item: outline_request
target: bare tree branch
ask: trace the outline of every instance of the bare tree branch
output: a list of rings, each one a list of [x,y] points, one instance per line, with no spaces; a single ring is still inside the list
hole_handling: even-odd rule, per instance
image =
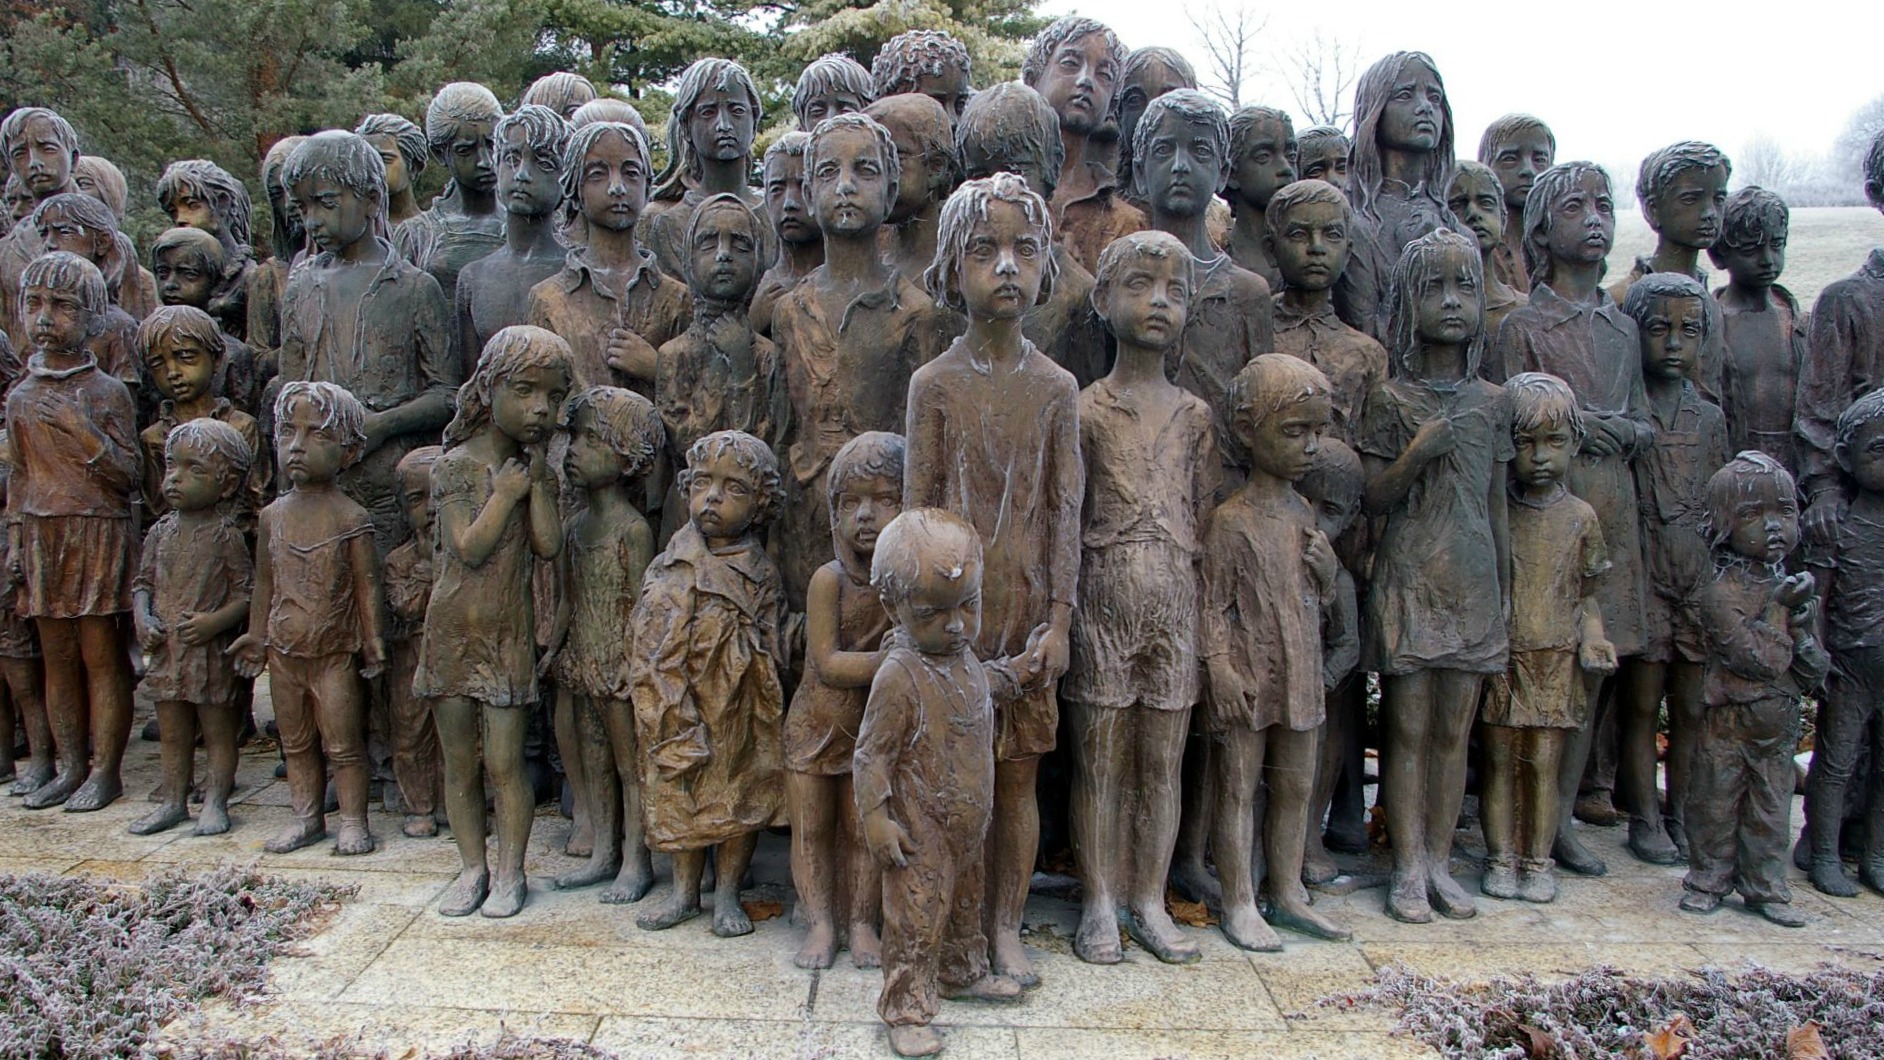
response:
[[[1300,112],[1310,124],[1340,126],[1350,117],[1353,90],[1361,71],[1361,49],[1358,41],[1349,41],[1329,35],[1318,27],[1313,32],[1277,49],[1273,56],[1277,75],[1283,78]]]
[[[1244,87],[1255,72],[1256,43],[1267,24],[1267,17],[1259,17],[1244,0],[1231,3],[1211,4],[1201,14],[1186,5],[1184,14],[1204,46],[1206,64],[1204,89],[1221,99],[1232,111],[1241,106]]]

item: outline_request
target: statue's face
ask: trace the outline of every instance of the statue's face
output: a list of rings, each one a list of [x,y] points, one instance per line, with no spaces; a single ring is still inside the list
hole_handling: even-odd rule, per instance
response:
[[[804,184],[804,156],[779,153],[766,159],[763,173],[764,201],[767,218],[783,243],[800,244],[820,241],[822,233],[810,211]]]
[[[1538,176],[1554,164],[1554,145],[1542,129],[1531,128],[1495,145],[1492,159],[1487,163],[1497,176],[1502,187],[1506,206],[1509,210],[1521,211]]]
[[[750,101],[743,92],[712,88],[702,93],[687,115],[687,132],[696,155],[701,159],[719,162],[733,162],[745,157],[750,153],[756,130],[757,116]]]
[[[1291,482],[1299,482],[1311,469],[1332,422],[1332,401],[1326,394],[1317,394],[1288,405],[1265,416],[1260,423],[1250,424],[1247,415],[1241,417],[1240,436],[1250,450],[1252,467],[1259,472]]]
[[[1330,184],[1347,195],[1349,178],[1348,166],[1349,162],[1348,147],[1344,140],[1330,139],[1316,140],[1317,147],[1298,151],[1298,167],[1301,179],[1318,179]]]
[[[1119,72],[1103,34],[1090,33],[1063,43],[1051,57],[1038,83],[1033,85],[1059,116],[1062,130],[1084,136],[1096,131],[1106,118],[1111,106]]]
[[[290,198],[297,203],[308,239],[322,252],[337,252],[352,245],[368,235],[380,205],[375,201],[324,177],[310,177],[290,186]]]
[[[1412,61],[1405,64],[1390,91],[1389,98],[1378,125],[1378,142],[1383,149],[1429,153],[1437,149],[1443,130],[1445,96],[1436,73],[1423,62]]]
[[[396,138],[391,134],[376,134],[364,137],[380,156],[384,164],[389,197],[397,196],[411,189],[411,178],[403,153],[399,150]]]
[[[1277,190],[1296,180],[1297,142],[1289,128],[1279,121],[1267,120],[1257,124],[1233,161],[1228,188],[1252,207],[1263,209]]]
[[[612,133],[600,136],[584,155],[578,188],[579,208],[587,222],[616,232],[632,229],[645,207],[648,190],[648,172],[646,160],[623,135]]]
[[[1160,256],[1139,252],[1131,257],[1105,285],[1102,307],[1107,325],[1121,340],[1142,348],[1167,350],[1178,342],[1186,324],[1190,289],[1185,262],[1172,253]]]
[[[689,250],[692,288],[709,298],[722,302],[738,302],[750,294],[759,275],[759,242],[751,228],[731,210],[717,209],[698,227]]]
[[[446,148],[446,159],[454,180],[461,186],[477,192],[492,192],[496,182],[493,135],[495,118],[470,121],[460,121],[457,125],[455,135]]]
[[[180,246],[169,246],[158,252],[153,263],[153,273],[157,283],[160,302],[165,305],[184,305],[207,308],[216,278],[205,266],[201,256],[189,248]]]
[[[815,94],[808,99],[798,125],[800,131],[810,132],[821,121],[839,114],[861,112],[870,101],[851,92],[840,89],[830,89]]]
[[[962,249],[958,275],[961,296],[970,318],[1019,319],[1038,303],[1050,249],[1043,240],[1041,228],[1029,219],[1023,209],[1015,203],[997,200],[989,204],[986,218],[976,223]]]
[[[1171,91],[1194,87],[1162,62],[1152,61],[1146,63],[1118,89],[1118,119],[1120,144],[1130,144],[1138,122],[1151,101]]]
[[[24,123],[20,134],[12,145],[8,165],[34,199],[42,199],[63,191],[70,186],[75,158],[72,150],[61,142],[52,121],[42,116],[35,116]]]
[[[1652,300],[1648,314],[1638,330],[1644,374],[1652,378],[1674,380],[1689,378],[1697,365],[1705,322],[1705,306],[1699,297],[1662,297]]]
[[[1483,294],[1474,275],[1480,265],[1476,253],[1469,254],[1461,249],[1448,248],[1437,256],[1427,271],[1411,278],[1416,334],[1422,342],[1438,345],[1457,345],[1465,343],[1478,333],[1483,311]]]
[[[1157,122],[1148,139],[1145,159],[1134,159],[1134,165],[1143,168],[1150,199],[1157,211],[1176,216],[1195,216],[1206,210],[1211,199],[1224,183],[1227,161],[1220,151],[1221,139],[1208,123],[1192,121],[1174,110],[1166,110],[1152,120]]]
[[[1615,225],[1613,201],[1606,181],[1596,172],[1582,174],[1577,185],[1561,194],[1551,205],[1546,235],[1549,257],[1577,264],[1594,264],[1606,258],[1613,244]]]
[[[194,188],[182,187],[177,190],[172,200],[170,216],[174,226],[198,229],[222,237],[221,218],[208,198]]]
[[[948,116],[952,127],[956,123],[973,93],[967,72],[955,67],[951,67],[940,73],[924,73],[917,80],[915,91],[928,96],[938,102]]]
[[[914,217],[930,204],[932,191],[928,162],[907,122],[898,121],[885,124],[890,133],[898,155],[898,195],[889,219],[890,223],[899,223]]]
[[[1661,237],[1681,246],[1703,249],[1711,248],[1719,237],[1727,191],[1728,173],[1725,167],[1716,166],[1707,169],[1689,168],[1677,174],[1650,204],[1649,217],[1652,226]]]
[[[530,145],[524,128],[511,126],[504,134],[503,142],[497,145],[498,154],[497,191],[501,204],[510,213],[528,217],[545,217],[561,203],[560,160],[551,149]]]
[[[1475,235],[1481,254],[1488,253],[1504,239],[1505,199],[1500,188],[1481,171],[1475,172],[1461,169],[1456,173],[1448,195],[1448,208]]]
[[[818,225],[826,234],[856,236],[880,227],[890,215],[889,173],[884,164],[876,136],[867,128],[834,129],[817,138],[815,169],[808,176]]]
[[[1287,288],[1313,291],[1332,289],[1345,268],[1351,248],[1350,221],[1346,210],[1334,203],[1308,202],[1293,206],[1286,211],[1276,232],[1268,241],[1271,257]]]

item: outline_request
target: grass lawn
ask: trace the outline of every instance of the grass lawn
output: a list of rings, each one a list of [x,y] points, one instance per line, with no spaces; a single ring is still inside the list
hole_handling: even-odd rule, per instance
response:
[[[1884,214],[1864,206],[1792,209],[1786,268],[1781,281],[1809,311],[1824,286],[1857,270],[1873,248],[1884,246]],[[1611,278],[1628,272],[1637,256],[1652,252],[1656,238],[1638,210],[1618,213],[1617,242],[1608,263]],[[1715,288],[1725,282],[1724,273],[1709,278]],[[1703,266],[1714,272],[1704,256]]]

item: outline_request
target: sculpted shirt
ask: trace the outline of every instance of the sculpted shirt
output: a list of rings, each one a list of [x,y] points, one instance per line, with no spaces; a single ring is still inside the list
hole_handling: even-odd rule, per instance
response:
[[[1315,366],[1327,376],[1333,392],[1334,429],[1337,435],[1352,446],[1358,432],[1362,410],[1368,395],[1387,378],[1387,353],[1377,341],[1341,322],[1331,302],[1307,313],[1290,306],[1279,292],[1274,298],[1275,352],[1292,355]]]
[[[1096,273],[1099,256],[1106,246],[1121,236],[1149,228],[1146,214],[1126,201],[1111,170],[1095,160],[1084,163],[1094,182],[1094,191],[1076,199],[1067,194],[1068,183],[1063,179],[1057,188],[1050,207],[1059,239],[1089,273]]]
[[[435,389],[455,395],[460,378],[451,349],[449,307],[436,279],[384,247],[389,253],[357,300],[349,300],[336,287],[331,252],[308,259],[292,273],[282,297],[280,373],[285,380],[324,380],[344,387],[374,413],[404,405]]]
[[[1726,330],[1720,305],[1714,298],[1703,298],[1703,305],[1707,326],[1707,338],[1702,344],[1693,378],[1710,401],[1721,402],[1723,394],[1723,372],[1726,359]],[[1633,283],[1654,271],[1650,258],[1638,257],[1630,273],[1609,287],[1609,294],[1619,307]],[[1698,268],[1692,276],[1706,291],[1708,278],[1706,270]]]
[[[620,290],[613,287],[590,261],[587,246],[572,247],[561,271],[530,289],[528,321],[561,336],[571,346],[577,387],[620,383],[606,362],[609,333],[616,327],[627,327],[656,349],[685,331],[691,318],[691,300],[684,286],[658,269],[654,256],[645,250]],[[653,380],[631,380],[630,388],[650,398],[654,392]]]
[[[1810,323],[1810,352],[1800,376],[1795,426],[1803,466],[1800,484],[1808,499],[1838,487],[1839,471],[1833,453],[1838,416],[1853,400],[1884,383],[1884,249],[1875,250],[1857,272],[1824,288],[1815,306]]]

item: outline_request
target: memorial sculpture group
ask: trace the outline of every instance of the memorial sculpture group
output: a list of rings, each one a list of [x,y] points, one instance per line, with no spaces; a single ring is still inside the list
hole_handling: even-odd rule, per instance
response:
[[[1603,875],[1575,822],[1626,823],[1633,857],[1688,868],[1680,908],[1707,914],[1737,890],[1746,910],[1792,928],[1788,860],[1830,896],[1883,888],[1884,391],[1884,251],[1826,290],[1809,316],[1781,285],[1788,207],[1757,186],[1729,194],[1730,160],[1706,143],[1676,142],[1643,160],[1635,189],[1658,246],[1606,288],[1617,204],[1601,167],[1564,161],[1539,118],[1502,117],[1462,160],[1441,76],[1425,54],[1390,54],[1359,80],[1351,135],[1256,106],[1225,114],[1171,49],[1126,50],[1105,25],[1069,16],[1033,41],[1019,81],[974,88],[967,51],[945,33],[903,33],[866,68],[835,54],[806,67],[792,101],[798,125],[755,158],[761,99],[739,65],[703,58],[679,81],[659,172],[640,116],[569,73],[543,78],[510,111],[483,85],[443,86],[418,125],[393,114],[275,144],[262,168],[273,243],[258,261],[244,184],[206,160],[173,162],[155,190],[173,224],[143,256],[120,229],[126,182],[58,113],[26,106],[0,122],[10,180],[0,270],[6,517],[0,745],[24,806],[93,812],[118,799],[134,694],[154,705],[163,781],[130,831],[192,830],[223,833],[255,677],[267,672],[293,819],[264,849],[374,850],[373,797],[415,838],[448,828],[463,861],[437,911],[506,918],[526,903],[524,853],[552,754],[574,804],[564,888],[595,887],[653,931],[705,914],[724,938],[753,930],[738,896],[759,832],[789,825],[803,968],[881,965],[889,1043],[904,1056],[937,1052],[939,998],[1017,1002],[1040,983],[1019,932],[1046,816],[1066,823],[1084,896],[1075,952],[1096,965],[1121,961],[1121,930],[1164,962],[1201,955],[1167,911],[1166,889],[1208,905],[1240,948],[1349,937],[1309,896],[1369,843],[1361,784],[1369,674],[1379,676],[1379,801],[1392,861],[1384,912],[1407,923],[1474,916],[1479,900],[1448,868],[1474,753],[1485,897],[1549,903],[1565,874]],[[1803,841],[1788,855],[1803,696],[1819,704]],[[450,169],[444,192],[421,210],[412,184],[428,165]],[[1865,194],[1884,209],[1884,136],[1866,158]],[[672,885],[653,898],[651,850],[672,856]],[[1666,711],[1666,791],[1658,783],[1657,718]]]

